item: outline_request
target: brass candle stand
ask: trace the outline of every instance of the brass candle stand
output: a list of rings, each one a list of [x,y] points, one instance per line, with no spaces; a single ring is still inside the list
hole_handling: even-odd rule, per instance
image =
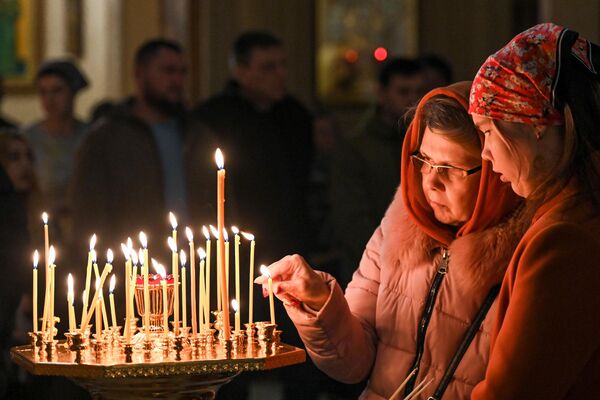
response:
[[[275,347],[277,334],[274,325],[267,322],[256,323],[258,330],[258,339],[247,335],[248,328],[242,331],[233,331],[229,340],[217,338],[217,331],[211,328],[205,329],[195,337],[185,329],[179,336],[170,335],[166,338],[163,332],[152,332],[151,337],[126,343],[124,336],[119,336],[109,345],[109,338],[121,330],[105,329],[100,337],[89,336],[78,331],[65,333],[66,340],[58,342],[37,333],[32,333],[31,344],[11,349],[12,360],[34,375],[55,375],[68,377],[86,388],[92,395],[102,399],[115,399],[119,398],[138,399],[162,396],[172,398],[213,399],[219,387],[228,382],[241,372],[272,369],[304,362],[305,358],[304,350],[280,343]]]

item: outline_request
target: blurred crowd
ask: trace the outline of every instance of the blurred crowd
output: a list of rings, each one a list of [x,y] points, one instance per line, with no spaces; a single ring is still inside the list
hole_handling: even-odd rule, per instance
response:
[[[343,133],[333,111],[321,106],[310,109],[288,92],[285,45],[269,32],[255,31],[241,34],[232,45],[231,77],[220,92],[190,107],[185,100],[188,67],[185,49],[175,41],[159,38],[144,43],[136,53],[134,63],[135,92],[118,102],[102,101],[84,121],[74,114],[78,94],[90,84],[84,72],[71,60],[47,60],[36,74],[35,85],[44,116],[41,120],[21,126],[0,114],[0,175],[3,222],[0,228],[0,267],[3,272],[0,332],[4,356],[0,373],[0,398],[32,398],[40,393],[32,378],[9,363],[8,350],[11,346],[26,343],[31,317],[30,274],[29,259],[33,249],[43,247],[40,214],[46,210],[52,218],[51,234],[66,270],[82,269],[89,238],[95,232],[103,248],[119,249],[119,243],[143,229],[150,238],[163,238],[169,230],[166,215],[173,210],[182,226],[199,227],[213,222],[216,209],[214,150],[219,146],[226,156],[228,219],[256,235],[262,262],[268,263],[294,252],[308,255],[311,264],[334,275],[343,287],[349,282],[371,234],[378,225],[400,182],[400,153],[411,109],[428,90],[452,83],[452,68],[442,59],[431,54],[414,59],[393,57],[380,65],[375,96],[356,127]],[[308,363],[279,371],[286,399],[327,397],[333,399],[356,398],[362,386],[340,386]],[[218,398],[247,398],[252,382],[266,377],[247,373],[223,389]],[[301,345],[291,322],[282,322],[285,342]],[[86,394],[72,387],[74,399]],[[65,384],[55,391],[65,397]],[[58,379],[43,387],[62,385]],[[0,104],[4,92],[0,79]]]

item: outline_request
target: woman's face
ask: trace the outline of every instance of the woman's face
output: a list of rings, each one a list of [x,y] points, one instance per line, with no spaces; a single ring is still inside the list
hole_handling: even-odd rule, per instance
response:
[[[14,139],[9,142],[6,155],[6,159],[2,163],[15,189],[19,193],[26,193],[32,189],[34,176],[32,153],[28,146],[24,142]]]
[[[527,197],[539,184],[539,172],[535,165],[540,156],[537,141],[532,127],[522,124],[497,121],[481,116],[473,115],[473,120],[476,126],[484,133],[485,141],[482,153],[482,158],[491,162],[493,166],[493,170],[501,175],[500,179],[504,182],[510,182],[514,192],[521,197]]]
[[[71,116],[73,111],[73,103],[74,97],[73,92],[66,82],[61,78],[55,75],[44,75],[38,79],[37,84],[38,94],[39,94],[42,106],[47,115],[50,116],[62,118]]]
[[[441,174],[433,169],[428,173],[422,172],[422,188],[426,199],[433,211],[436,219],[442,223],[455,226],[463,224],[470,219],[475,206],[478,193],[480,178],[480,171],[466,176],[454,177],[449,174]],[[433,165],[457,167],[464,170],[469,170],[481,165],[480,150],[474,146],[465,146],[451,140],[447,137],[440,134],[437,130],[426,127],[424,131],[423,139],[419,150],[420,156]]]

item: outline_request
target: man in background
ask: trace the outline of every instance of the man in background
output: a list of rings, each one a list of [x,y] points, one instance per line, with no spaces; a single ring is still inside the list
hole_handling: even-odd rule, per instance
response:
[[[311,116],[305,107],[286,90],[287,71],[285,52],[281,41],[268,32],[244,32],[234,43],[232,53],[232,76],[222,92],[210,98],[196,108],[195,115],[213,131],[224,153],[226,167],[228,171],[228,206],[237,224],[255,234],[258,240],[264,239],[261,252],[265,261],[274,261],[286,255],[291,251],[300,252],[307,248],[310,239],[307,227],[307,192],[313,148],[311,134]]]
[[[107,247],[120,252],[119,244],[129,236],[135,239],[142,229],[161,260],[166,258],[165,234],[171,230],[167,217],[169,211],[174,211],[181,227],[192,221],[200,222],[205,214],[202,206],[208,206],[209,202],[197,197],[209,193],[214,184],[213,179],[209,183],[201,179],[198,174],[214,172],[214,165],[208,152],[215,149],[204,147],[205,142],[198,140],[200,130],[192,130],[186,118],[184,103],[184,90],[187,72],[187,64],[183,50],[177,42],[159,38],[147,42],[138,49],[135,58],[135,94],[121,103],[100,119],[92,126],[76,157],[72,191],[73,201],[73,252],[79,255],[78,261],[83,262],[89,239],[94,232],[98,235],[98,254],[101,259]]]
[[[378,225],[392,199],[400,180],[400,156],[406,128],[406,124],[403,118],[408,109],[416,104],[423,94],[424,77],[419,63],[413,59],[395,58],[384,65],[379,74],[376,102],[375,106],[369,109],[355,133],[346,141],[341,143],[334,157],[332,172],[332,207],[335,243],[340,255],[340,268],[336,277],[343,288],[351,279],[352,273],[356,270],[366,244]]]

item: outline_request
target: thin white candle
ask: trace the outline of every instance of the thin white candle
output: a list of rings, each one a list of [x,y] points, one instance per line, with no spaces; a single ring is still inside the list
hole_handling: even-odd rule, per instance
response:
[[[54,246],[51,245],[49,249],[49,255],[48,259],[50,264],[49,271],[50,269],[50,295],[49,318],[49,323],[50,329],[49,331],[52,338],[54,337],[54,333],[55,319],[54,317],[55,313],[54,300],[55,302],[55,271],[56,267],[55,263],[56,257],[56,252]]]
[[[185,230],[189,245],[190,263],[190,274],[191,294],[190,292],[191,300],[192,329],[192,335],[196,337],[198,330],[197,319],[197,315],[196,278],[195,254],[194,247],[194,239],[192,230],[187,226]]]
[[[187,328],[187,297],[186,274],[186,264],[187,260],[186,253],[182,250],[180,250],[179,258],[181,266],[181,278],[182,286],[181,290],[182,296],[181,295],[182,303],[182,323],[183,328]]]
[[[38,329],[38,271],[39,257],[39,253],[36,249],[33,254],[33,287],[32,298],[33,296],[32,303],[32,331],[37,333]]]
[[[89,302],[89,296],[91,281],[91,274],[92,266],[96,261],[96,256],[95,247],[97,239],[96,234],[93,234],[91,238],[90,237],[88,257],[86,269],[86,276],[85,287],[84,292],[86,293],[84,301],[84,305],[82,311],[82,315],[81,319],[83,320],[85,319]]]
[[[179,302],[180,298],[179,293],[179,264],[178,259],[177,246],[175,241],[172,236],[167,239],[168,245],[172,252],[172,271],[174,282],[174,292],[173,290],[174,298],[174,332],[176,336],[179,335],[179,324],[180,320],[179,316]]]
[[[47,331],[48,316],[50,304],[49,305],[50,289],[51,282],[50,277],[49,248],[48,216],[46,212],[42,212],[42,216],[44,235],[44,250],[45,272],[45,285],[44,302],[43,313],[42,330]]]
[[[68,274],[67,282],[68,292],[67,296],[69,325],[69,331],[74,332],[76,328],[75,314],[74,307],[74,284],[73,277],[71,273]]]
[[[236,299],[241,299],[240,294],[240,273],[239,258],[240,240],[239,229],[233,225],[231,229],[234,234],[234,252],[235,274],[235,285],[236,303],[238,300]],[[237,306],[240,306],[239,302]]]
[[[249,277],[249,313],[248,318],[249,324],[253,324],[253,300],[254,282],[253,284],[254,278],[254,263],[255,241],[255,236],[249,233],[242,232],[242,236],[247,240],[251,240],[250,254]]]
[[[208,315],[208,318],[205,318],[204,322],[207,326],[210,322],[210,313],[211,291],[211,244],[210,235],[208,229],[204,225],[202,229],[204,235],[206,239],[206,268],[204,302],[205,311],[205,316]]]
[[[109,291],[109,298],[111,313],[111,320],[113,329],[116,329],[117,326],[116,317],[114,298],[114,291],[116,283],[116,277],[113,273],[110,280]]]
[[[264,265],[261,265],[260,270],[261,274],[267,277],[268,279],[268,291],[269,295],[270,311],[271,323],[274,324],[276,323],[275,317],[274,304],[273,292],[272,285],[272,280],[271,275],[268,268]]]
[[[221,303],[222,298],[221,295],[221,284],[220,286],[221,278],[221,271],[219,267],[220,263],[219,259],[220,255],[219,249],[220,247],[220,243],[219,234],[217,230],[214,226],[210,225],[209,226],[212,234],[217,241],[217,249],[216,260],[217,262],[216,275],[217,291],[216,289],[217,301],[217,311],[221,311],[222,308]]]
[[[199,302],[200,306],[199,311],[199,318],[201,330],[208,328],[209,320],[208,308],[206,307],[207,297],[207,290],[206,283],[204,279],[204,273],[206,254],[204,250],[200,246],[197,251],[200,261],[200,268],[199,272],[200,276],[200,280],[199,287],[200,287],[199,294],[200,297]]]
[[[149,271],[148,270],[149,267],[148,262],[147,238],[144,232],[140,232],[139,237],[141,243],[143,248],[143,253],[140,262],[144,263],[143,264],[143,270],[144,292],[144,321],[145,339],[150,341],[150,318],[149,314],[150,302],[148,278]]]
[[[240,318],[240,314],[239,305],[236,299],[233,299],[231,302],[233,310],[234,310],[235,324],[235,330],[236,332],[240,332],[240,325],[241,327]]]

